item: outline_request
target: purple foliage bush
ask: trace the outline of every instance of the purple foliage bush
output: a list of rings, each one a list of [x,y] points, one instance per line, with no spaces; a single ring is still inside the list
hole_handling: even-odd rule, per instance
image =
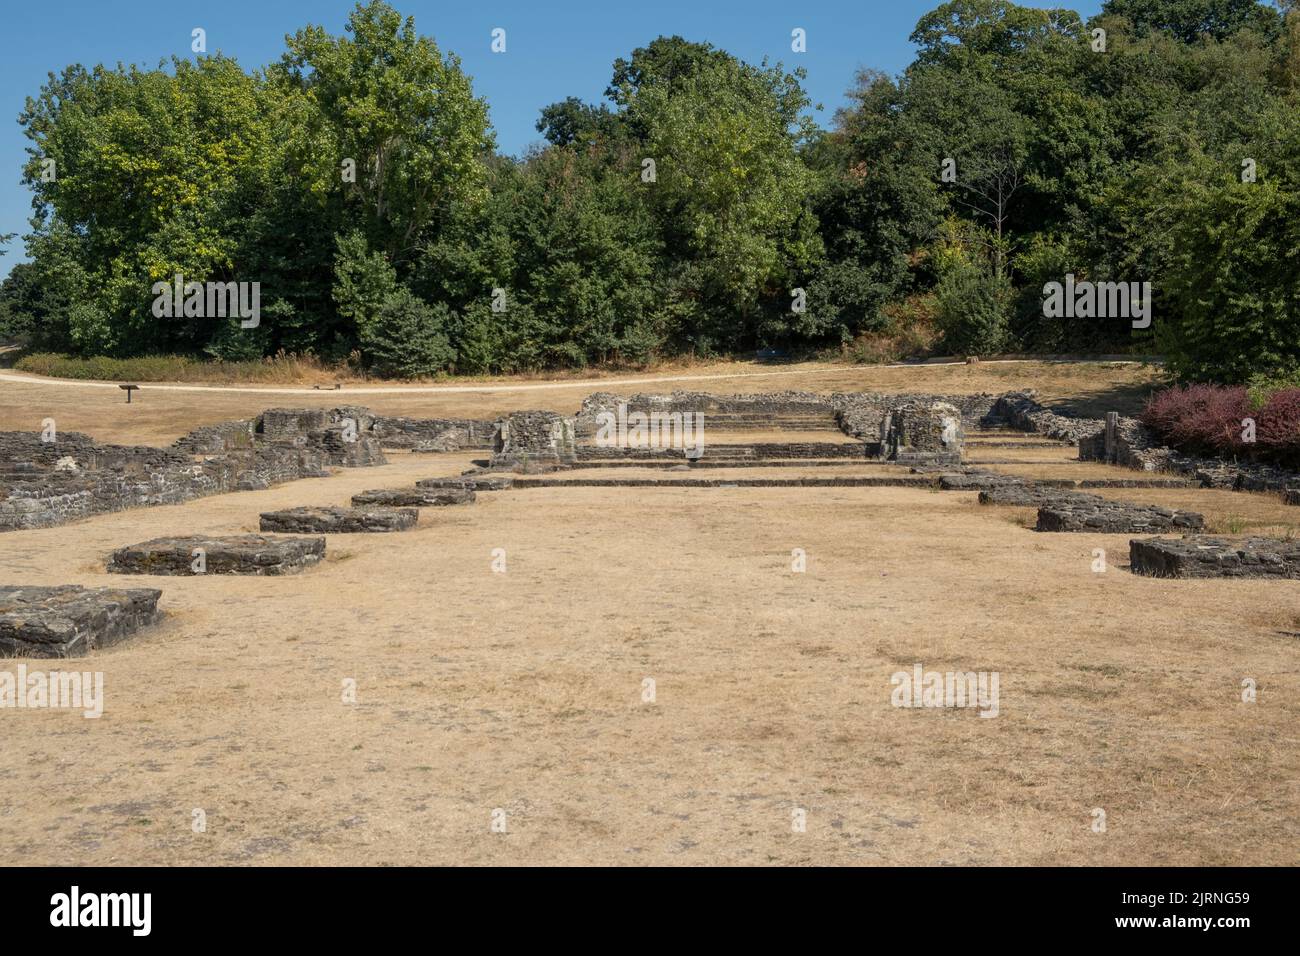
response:
[[[1253,406],[1245,386],[1193,385],[1165,390],[1152,397],[1139,418],[1169,445],[1187,453],[1252,459],[1293,467],[1300,467],[1300,389],[1284,389],[1271,394],[1262,407]],[[1244,441],[1246,418],[1255,421],[1255,442]]]

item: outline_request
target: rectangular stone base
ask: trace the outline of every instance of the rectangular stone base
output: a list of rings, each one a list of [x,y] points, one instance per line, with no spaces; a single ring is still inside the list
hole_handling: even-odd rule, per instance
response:
[[[421,489],[462,488],[469,488],[475,491],[496,491],[509,489],[514,481],[513,475],[505,474],[469,474],[457,477],[424,479],[416,482],[416,487]]]
[[[1182,512],[1156,506],[1135,504],[1102,498],[1098,496],[1078,494],[1043,506],[1038,509],[1036,531],[1049,532],[1143,533],[1163,531],[1192,531],[1201,529],[1204,524],[1203,515],[1191,512]]]
[[[56,586],[0,586],[0,657],[60,658],[82,656],[95,649],[113,644],[158,619],[157,604],[162,591],[155,589],[84,588],[77,585]]]
[[[1255,538],[1236,543],[1205,536],[1188,536],[1181,538],[1134,539],[1130,543],[1130,562],[1132,573],[1150,576],[1176,578],[1300,578],[1300,542],[1281,539]]]
[[[119,549],[110,555],[106,569],[112,573],[174,575],[230,574],[275,575],[295,573],[322,560],[325,552],[325,538],[271,537],[251,534],[219,537],[197,536],[155,539]]]
[[[423,507],[467,504],[475,501],[475,492],[472,488],[462,487],[418,487],[407,489],[382,489],[365,491],[352,497],[351,502],[354,507],[373,506],[402,507]]]
[[[418,511],[413,508],[357,507],[302,507],[280,511],[261,513],[259,530],[296,533],[363,533],[403,531],[414,527],[418,521]]]

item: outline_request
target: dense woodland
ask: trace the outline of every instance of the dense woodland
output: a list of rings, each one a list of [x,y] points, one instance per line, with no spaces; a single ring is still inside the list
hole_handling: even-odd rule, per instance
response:
[[[253,72],[219,54],[149,68],[67,66],[30,99],[20,119],[31,142],[24,178],[34,196],[28,255],[0,288],[0,333],[38,349],[84,355],[186,354],[236,361],[284,352],[353,359],[379,375],[506,372],[779,349],[791,354],[845,351],[862,359],[927,352],[1161,352],[1182,380],[1234,382],[1295,372],[1300,346],[1300,10],[1241,0],[1112,0],[1088,23],[1072,11],[1031,9],[1000,0],[953,0],[921,18],[912,36],[916,59],[899,77],[864,70],[827,130],[816,123],[798,68],[743,62],[712,45],[662,36],[614,61],[602,103],[568,99],[543,109],[536,125],[545,143],[519,159],[497,153],[486,104],[454,58],[383,1],[358,4],[342,37],[311,26],[288,38],[281,60]],[[1152,328],[1135,332],[1128,320],[1043,317],[1043,285],[1065,277],[1153,284]],[[189,280],[261,282],[261,324],[250,330],[234,319],[154,317],[152,285],[178,274]]]

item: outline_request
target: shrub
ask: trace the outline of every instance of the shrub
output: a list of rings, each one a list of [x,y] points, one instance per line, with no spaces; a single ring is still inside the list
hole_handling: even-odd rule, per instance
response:
[[[421,300],[406,288],[400,288],[387,297],[379,311],[359,327],[363,354],[373,368],[382,375],[410,378],[432,376],[444,371],[455,359],[455,353],[445,332],[452,317],[449,307],[441,303],[431,305]]]
[[[930,355],[939,337],[935,316],[936,305],[934,295],[912,296],[903,301],[889,304],[881,310],[885,323],[882,330],[864,332],[855,338],[845,350],[852,361],[863,364],[884,364]]]
[[[1008,280],[996,277],[977,265],[959,265],[950,269],[941,280],[936,291],[938,325],[943,334],[944,347],[954,354],[986,355],[1000,352],[1008,342],[1012,289]]]
[[[1193,385],[1189,387],[1169,389],[1152,397],[1140,419],[1171,446],[1187,453],[1243,457],[1294,467],[1300,465],[1300,389],[1291,388],[1274,391],[1260,408],[1253,406],[1247,388],[1242,386]],[[1244,419],[1253,419],[1255,423],[1255,441],[1244,441]]]
[[[1263,408],[1274,393],[1282,390],[1300,388],[1300,367],[1293,366],[1268,372],[1255,373],[1248,381],[1247,386],[1252,408],[1258,409]]]

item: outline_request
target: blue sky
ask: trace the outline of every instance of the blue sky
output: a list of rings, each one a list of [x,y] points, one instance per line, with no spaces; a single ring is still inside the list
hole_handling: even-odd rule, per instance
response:
[[[828,0],[800,3],[765,0],[624,0],[550,2],[397,0],[393,4],[445,50],[458,54],[479,95],[487,98],[500,149],[515,154],[540,138],[533,127],[541,107],[570,95],[596,102],[609,81],[612,61],[664,33],[712,43],[752,63],[766,57],[808,70],[807,88],[814,102],[825,105],[818,122],[827,126],[860,66],[897,73],[911,61],[914,51],[907,39],[920,17],[940,0]],[[16,120],[26,96],[36,94],[48,74],[72,63],[138,63],[150,66],[173,55],[190,56],[191,30],[197,26],[207,30],[208,49],[236,57],[247,70],[279,59],[284,36],[311,22],[340,34],[354,0],[226,0],[217,3],[188,0],[64,0],[58,4],[4,0],[0,41],[0,233],[27,232],[31,197],[19,181],[27,143]],[[807,53],[792,54],[789,35],[796,26],[807,30]],[[23,257],[19,238],[0,261],[0,276]],[[507,31],[507,53],[491,53],[491,31],[498,26]],[[1064,2],[1089,17],[1100,8],[1100,0]]]

